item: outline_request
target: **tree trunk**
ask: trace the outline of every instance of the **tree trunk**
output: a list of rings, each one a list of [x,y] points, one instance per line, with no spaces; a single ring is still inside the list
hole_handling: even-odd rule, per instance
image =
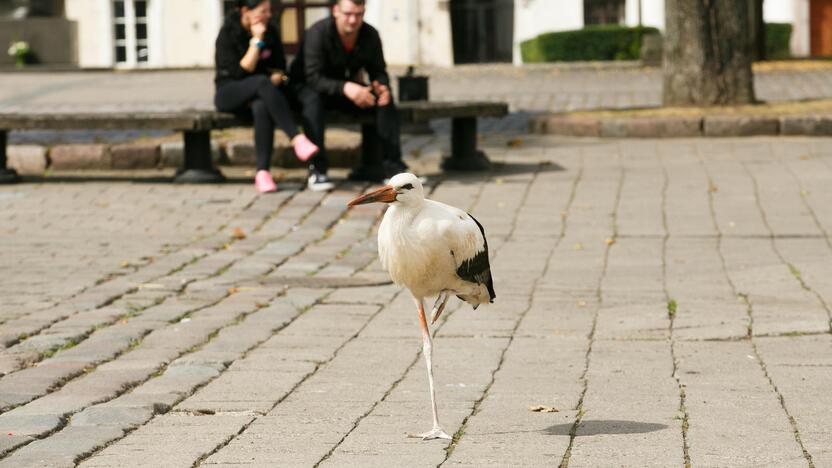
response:
[[[697,105],[701,106],[751,103],[755,101],[753,87],[751,38],[748,32],[749,16],[749,5],[747,1],[727,0],[665,0],[666,22],[666,36],[664,42],[664,78],[663,101],[665,106],[682,105]]]

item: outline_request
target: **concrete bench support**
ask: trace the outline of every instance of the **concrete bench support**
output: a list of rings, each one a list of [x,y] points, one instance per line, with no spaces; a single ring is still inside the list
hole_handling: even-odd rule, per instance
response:
[[[477,129],[477,117],[452,118],[451,151],[451,156],[443,159],[441,166],[443,170],[472,171],[477,171],[490,169],[491,163],[485,154],[477,149],[476,145]]]
[[[15,183],[20,180],[16,171],[7,167],[7,139],[8,131],[0,129],[0,184],[6,184]]]
[[[180,183],[220,183],[225,181],[225,177],[213,164],[211,157],[211,151],[210,130],[183,130],[184,146],[184,163],[182,168],[178,169],[173,182]]]

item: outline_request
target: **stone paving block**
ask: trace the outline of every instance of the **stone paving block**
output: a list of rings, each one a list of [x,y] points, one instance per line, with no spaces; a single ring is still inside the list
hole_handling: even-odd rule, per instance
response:
[[[246,414],[194,415],[179,413],[171,413],[156,418],[148,425],[140,427],[121,443],[109,446],[77,466],[86,467],[146,466],[150,467],[165,466],[190,466],[203,455],[209,453],[231,436],[235,434],[254,418]]]
[[[54,170],[68,170],[97,169],[102,170],[111,168],[111,154],[107,145],[99,144],[74,144],[72,145],[57,145],[52,147],[49,152],[50,168]]]
[[[38,145],[11,145],[7,147],[7,163],[8,167],[15,170],[22,175],[42,175],[46,169],[48,163],[46,147]]]
[[[626,342],[594,341],[587,375],[588,385],[582,408],[585,413],[579,426],[569,461],[569,466],[605,466],[610,464],[656,466],[669,466],[683,463],[683,454],[680,444],[682,427],[678,412],[680,401],[679,389],[672,377],[672,362],[667,341],[650,342],[646,341]]]
[[[0,462],[0,467],[36,467],[40,468],[75,467],[75,458],[79,455],[89,452],[102,445],[108,440],[121,435],[121,430],[114,428],[102,428],[76,427],[56,436],[41,440],[37,440]]]
[[[680,379],[685,388],[687,409],[689,414],[688,440],[691,462],[707,466],[760,465],[807,466],[779,400],[762,371],[750,344],[746,342],[677,343]]]
[[[784,399],[785,405],[795,422],[805,448],[811,456],[815,466],[825,466],[832,463],[832,447],[829,443],[828,422],[832,416],[832,406],[828,390],[832,377],[828,371],[832,364],[832,357],[828,352],[832,343],[832,338],[828,335],[773,338],[763,338],[756,340],[759,351],[766,365],[769,375],[773,380]]]
[[[145,143],[147,144],[136,143],[126,144],[114,145],[110,147],[113,169],[146,169],[158,167],[160,150],[158,144]]]

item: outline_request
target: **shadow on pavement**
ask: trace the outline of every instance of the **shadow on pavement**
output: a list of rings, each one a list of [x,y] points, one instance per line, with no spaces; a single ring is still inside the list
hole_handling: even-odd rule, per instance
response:
[[[577,436],[607,435],[626,434],[636,434],[653,432],[665,429],[669,426],[663,424],[621,420],[591,420],[581,422],[579,427]],[[572,423],[550,426],[542,431],[548,435],[556,435],[569,436],[573,426]]]

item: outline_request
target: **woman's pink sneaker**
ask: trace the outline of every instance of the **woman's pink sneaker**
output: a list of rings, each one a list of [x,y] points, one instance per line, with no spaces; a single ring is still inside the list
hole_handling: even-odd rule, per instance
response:
[[[274,192],[278,189],[269,171],[265,170],[261,170],[256,172],[255,179],[255,186],[257,190],[261,193],[267,193]]]
[[[298,159],[304,162],[308,161],[312,157],[319,151],[319,148],[303,134],[298,134],[292,141],[295,153]]]

